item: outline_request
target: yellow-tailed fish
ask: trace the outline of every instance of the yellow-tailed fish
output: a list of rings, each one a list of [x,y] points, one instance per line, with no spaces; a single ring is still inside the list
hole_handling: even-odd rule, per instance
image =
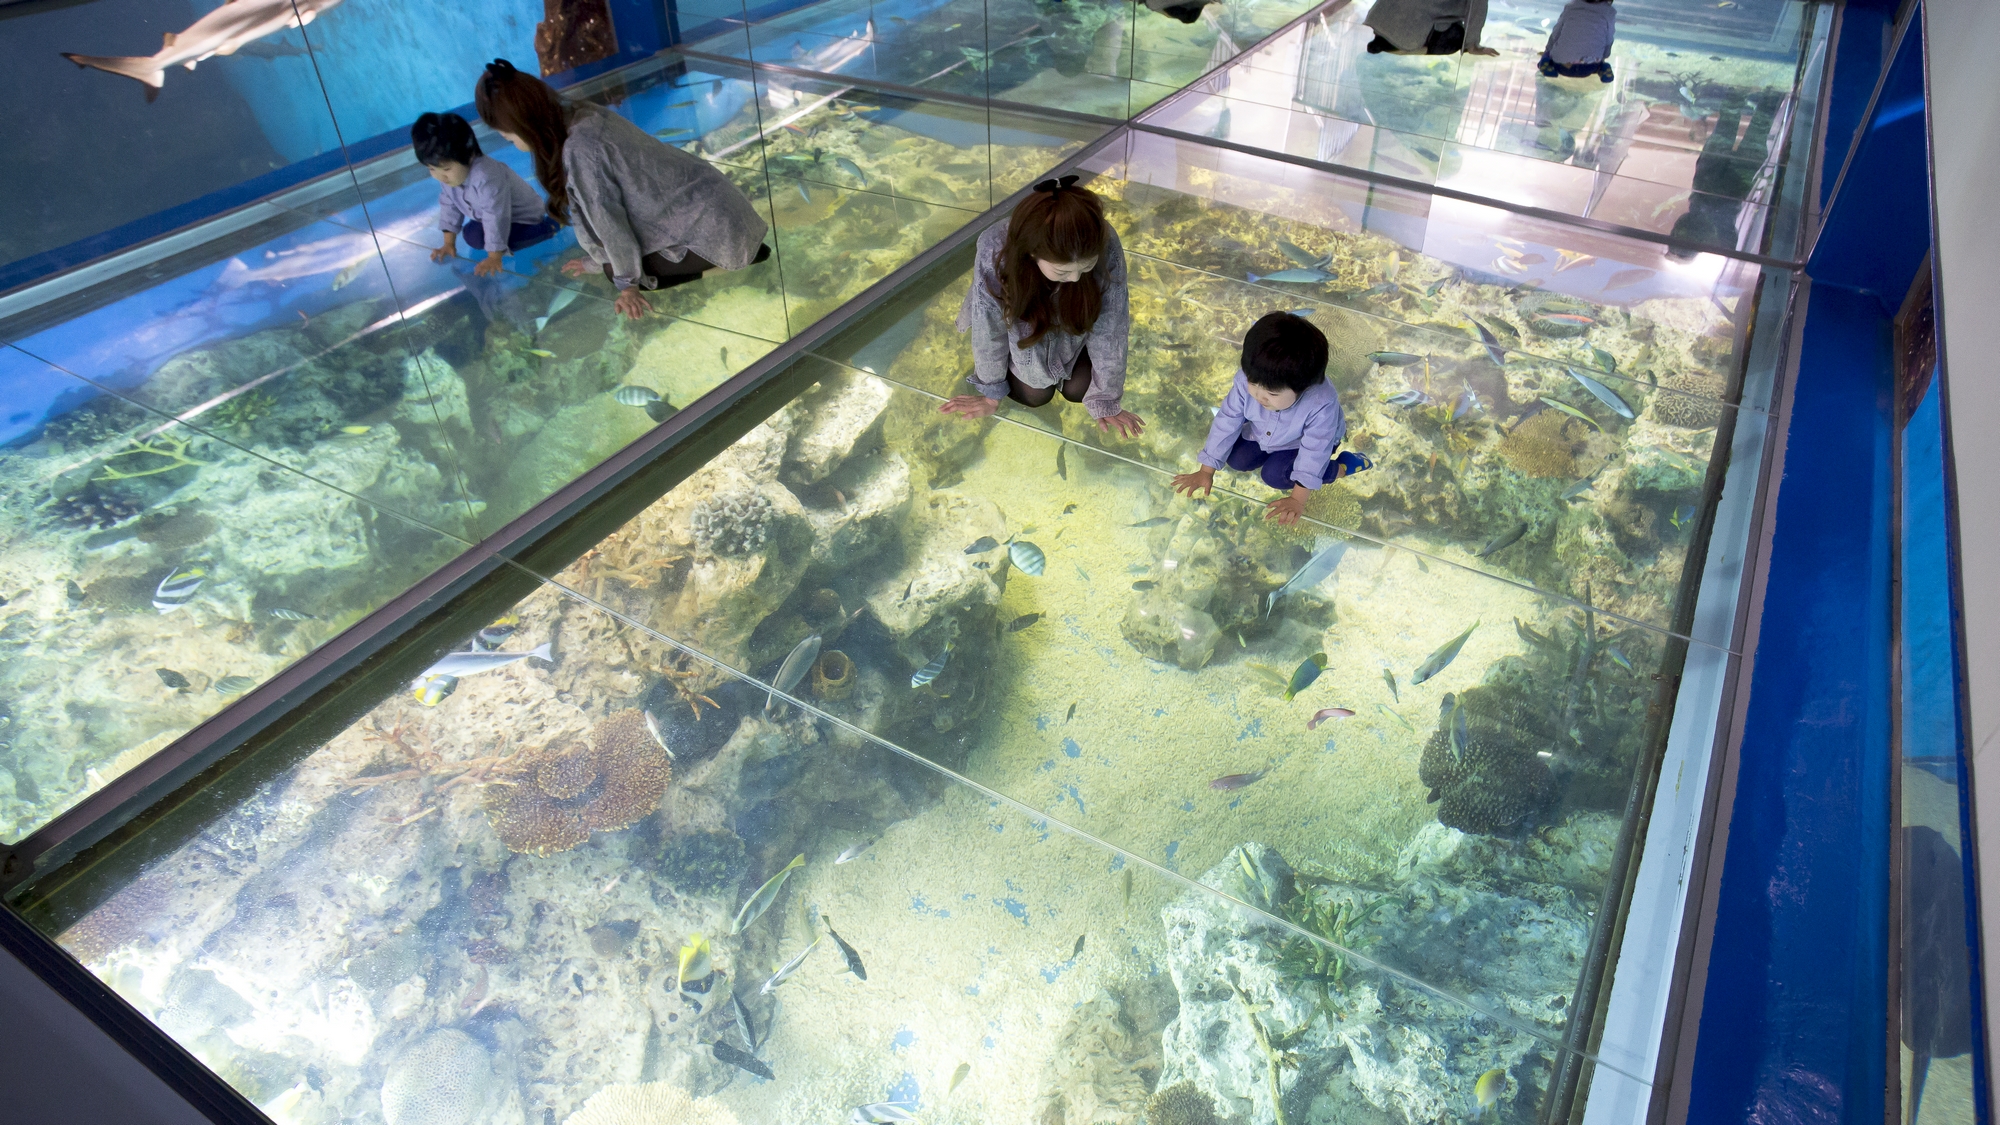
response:
[[[1474,1093],[1479,1112],[1482,1116],[1495,1109],[1507,1086],[1507,1072],[1502,1068],[1493,1068],[1481,1074],[1475,1082]]]
[[[732,922],[730,934],[739,934],[765,912],[772,905],[790,873],[804,865],[806,857],[801,853],[763,884],[742,906]]]
[[[957,1088],[969,1074],[971,1068],[969,1063],[961,1062],[954,1071],[948,1083],[947,1096]]]
[[[713,971],[712,950],[709,942],[703,934],[692,934],[679,952],[676,985],[677,991],[689,982],[703,979]]]
[[[537,348],[526,349],[528,353],[546,359],[551,359],[556,357],[556,353],[545,349]]]
[[[367,425],[351,425],[340,427],[340,433],[357,436],[364,435],[371,431],[372,427]]]

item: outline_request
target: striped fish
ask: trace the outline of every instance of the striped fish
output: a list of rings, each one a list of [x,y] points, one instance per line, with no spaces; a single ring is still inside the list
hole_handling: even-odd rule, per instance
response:
[[[910,681],[913,689],[924,687],[934,681],[946,667],[953,646],[949,641],[938,657],[913,674]]]
[[[163,614],[171,612],[188,604],[206,580],[208,573],[202,564],[191,563],[178,566],[158,584],[152,602],[154,609]]]

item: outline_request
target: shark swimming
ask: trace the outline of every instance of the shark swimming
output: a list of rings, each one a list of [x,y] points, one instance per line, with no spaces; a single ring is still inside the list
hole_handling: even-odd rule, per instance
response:
[[[342,0],[233,0],[231,0],[204,15],[180,33],[166,33],[161,51],[151,56],[115,57],[86,55],[66,52],[62,56],[79,66],[125,76],[143,83],[147,102],[154,100],[163,85],[166,68],[179,65],[193,71],[198,62],[218,55],[227,56],[266,36],[304,25]]]

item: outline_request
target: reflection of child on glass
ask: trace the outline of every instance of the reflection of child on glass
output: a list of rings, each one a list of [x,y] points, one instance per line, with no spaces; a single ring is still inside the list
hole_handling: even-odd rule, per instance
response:
[[[997,412],[1003,397],[1029,407],[1043,407],[1059,392],[1067,401],[1083,403],[1100,428],[1135,437],[1144,429],[1140,417],[1122,407],[1129,329],[1126,265],[1119,238],[1106,221],[1096,194],[1075,185],[1076,176],[1038,183],[1034,192],[1015,209],[1006,227],[990,227],[978,240],[975,276],[956,325],[970,334],[975,366],[968,380],[980,393],[952,397],[939,410],[975,419]]]
[[[468,122],[456,113],[424,113],[411,129],[414,154],[440,185],[439,206],[443,245],[431,254],[432,261],[445,262],[457,255],[456,241],[462,227],[468,248],[486,251],[486,257],[475,266],[475,275],[488,278],[501,270],[503,256],[551,238],[559,228],[545,213],[542,199],[511,167],[484,155]]]
[[[1257,320],[1244,339],[1240,369],[1213,422],[1207,442],[1197,456],[1202,468],[1173,477],[1173,488],[1186,495],[1211,492],[1215,470],[1223,465],[1240,472],[1258,471],[1267,486],[1288,493],[1268,503],[1266,517],[1292,525],[1302,516],[1306,499],[1325,482],[1371,467],[1369,459],[1353,451],[1334,454],[1347,429],[1337,392],[1324,375],[1329,355],[1327,338],[1304,318],[1277,311]]]
[[[1570,0],[1556,20],[1538,64],[1538,70],[1545,77],[1580,78],[1594,76],[1607,83],[1615,79],[1608,57],[1615,40],[1616,18],[1612,0]]]
[[[548,194],[548,214],[572,226],[588,258],[565,261],[563,271],[573,277],[601,269],[619,290],[615,308],[635,320],[651,310],[640,290],[665,288],[697,280],[709,269],[739,270],[770,256],[762,241],[768,226],[746,195],[706,161],[662,142],[614,112],[588,103],[565,104],[551,86],[496,59],[475,85],[475,104],[483,121],[533,157],[538,181]]]

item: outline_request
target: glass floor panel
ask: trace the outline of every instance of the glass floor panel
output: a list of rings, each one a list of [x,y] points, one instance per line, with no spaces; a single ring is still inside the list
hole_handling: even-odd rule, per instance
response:
[[[1126,119],[1265,38],[1313,6],[1301,0],[1245,0],[1208,6],[1192,25],[1130,3],[948,0],[941,4],[889,5],[838,0],[792,11],[690,44],[689,50],[953,94]]]
[[[1314,863],[1342,885],[1384,886],[1454,828],[1531,839],[1529,851],[1561,867],[1576,909],[1552,916],[1539,954],[1577,973],[1648,725],[1669,638],[1650,629],[1606,621],[1567,600],[1317,528],[1281,529],[1234,496],[1198,503],[1172,497],[1166,476],[1018,424],[976,427],[938,417],[935,399],[850,371],[827,379],[656,503],[555,580],[723,665],[772,681],[801,642],[851,671],[853,690],[825,707],[838,718],[1170,870],[1202,872],[1251,839]],[[1512,962],[1490,962],[1463,947],[1457,910],[1374,948],[1378,961],[1438,986],[1559,1026],[1564,1014],[1520,993]],[[734,730],[738,709],[704,712],[703,669],[675,666],[653,700],[670,745]],[[1430,898],[1463,900],[1468,877],[1499,887],[1507,878],[1446,862],[1427,875]],[[1334,571],[1271,606],[1271,596],[1317,552],[1338,552]]]
[[[0,349],[0,387],[56,384],[75,405],[34,443],[0,450],[0,484],[11,519],[0,543],[0,801],[0,839],[20,839],[405,590],[470,545],[460,535],[471,522],[453,483],[434,464],[417,426],[374,422],[297,448],[246,439],[237,431],[191,426],[42,365],[13,349]]]
[[[1789,54],[1687,57],[1653,48],[1626,19],[1613,58],[1617,80],[1541,78],[1534,69],[1541,38],[1505,21],[1490,22],[1487,43],[1502,50],[1502,58],[1369,55],[1364,4],[1325,13],[1250,51],[1224,74],[1178,94],[1141,117],[1148,124],[1605,222],[1702,247],[1763,251],[1772,227],[1792,131],[1813,129],[1802,67],[1827,23],[1816,6],[1795,5]],[[1797,247],[1774,243],[1771,253],[1789,257]]]
[[[553,664],[530,658],[465,680],[432,707],[400,691],[349,725],[285,755],[248,791],[203,801],[148,832],[166,842],[201,824],[193,838],[115,875],[122,888],[80,914],[49,904],[33,912],[75,955],[279,1122],[408,1121],[443,1108],[467,1121],[563,1120],[589,1104],[707,1113],[707,1121],[840,1120],[856,1106],[889,1105],[949,1121],[1027,1120],[1050,1109],[1130,1112],[1177,1098],[1268,1121],[1275,1090],[1293,1120],[1371,1113],[1537,1120],[1559,1073],[1589,1061],[1565,1052],[1558,1031],[1576,976],[1568,961],[1497,926],[1473,927],[1469,952],[1536,990],[1513,1005],[1483,990],[1464,997],[1380,963],[1398,931],[1502,903],[1539,935],[1564,928],[1550,913],[1588,908],[1565,882],[1578,866],[1540,853],[1513,857],[1510,875],[1537,883],[1531,903],[1493,885],[1439,894],[1454,872],[1492,857],[1421,846],[1393,885],[1374,886],[1254,838],[1165,870],[860,732],[826,705],[854,714],[877,675],[845,664],[855,695],[842,697],[816,663],[813,712],[737,677],[688,679],[714,668],[665,635],[613,618],[567,591],[547,586],[516,605],[502,652],[555,643]],[[749,715],[735,734],[687,736],[672,709],[711,693],[725,701],[702,721]],[[646,714],[661,715],[671,759],[649,733]],[[1596,1066],[1607,1086],[1640,1083]]]
[[[1137,441],[1103,437],[1081,413],[1006,408],[1007,415],[1160,471],[1187,472],[1238,362],[1242,330],[1274,308],[1307,314],[1329,337],[1350,433],[1347,445],[1372,457],[1378,469],[1322,490],[1308,511],[1324,523],[1557,594],[1639,624],[1671,626],[1720,424],[1741,407],[1730,404],[1761,269],[1713,254],[1675,262],[1660,247],[1466,204],[1342,180],[1329,174],[1135,132],[1124,163],[1109,152],[1087,164],[1127,250],[1134,324],[1125,400],[1150,426]],[[971,352],[954,325],[971,262],[968,252],[927,303],[873,333],[854,333],[822,353],[934,395],[961,394]],[[1254,478],[1223,473],[1217,480],[1245,495],[1270,496]],[[1522,260],[1553,276],[1517,281],[1500,267]],[[1332,255],[1324,270],[1300,265]]]

